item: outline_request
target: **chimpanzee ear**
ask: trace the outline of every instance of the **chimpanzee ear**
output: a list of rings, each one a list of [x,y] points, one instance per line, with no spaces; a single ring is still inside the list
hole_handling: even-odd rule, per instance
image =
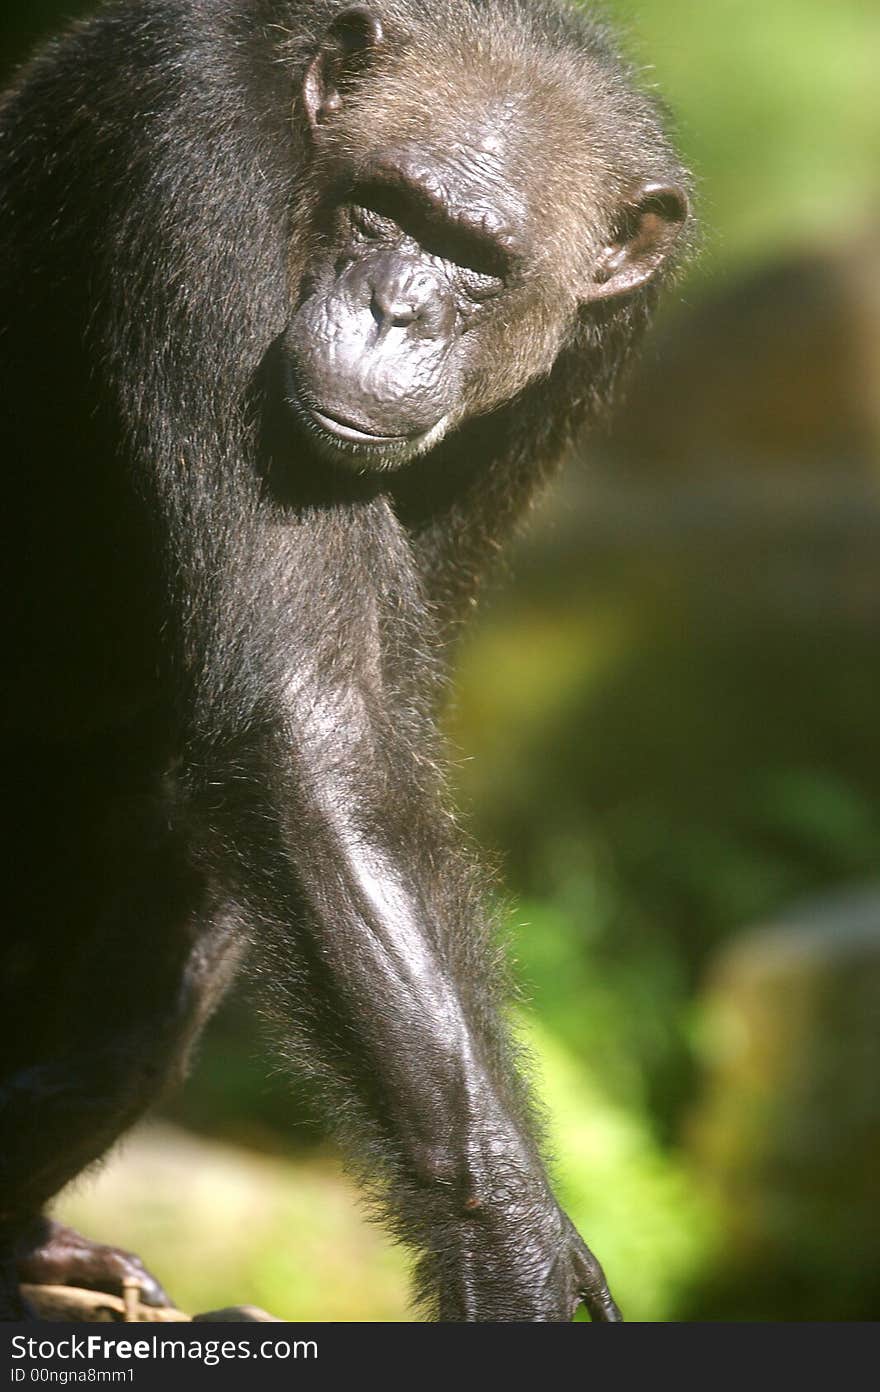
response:
[[[644,284],[660,269],[672,250],[688,218],[689,205],[686,193],[679,186],[650,182],[640,186],[623,208],[612,240],[602,248],[595,269],[595,278],[586,295],[587,300],[604,299],[629,292]]]
[[[348,84],[363,68],[372,53],[384,41],[381,21],[366,6],[354,5],[346,8],[335,17],[323,38],[320,49],[309,65],[304,79],[303,99],[310,126],[313,130],[342,109]]]

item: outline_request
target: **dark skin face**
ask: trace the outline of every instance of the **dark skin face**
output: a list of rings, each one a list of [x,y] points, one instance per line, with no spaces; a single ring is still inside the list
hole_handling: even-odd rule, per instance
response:
[[[548,334],[545,296],[533,293],[547,259],[528,194],[513,178],[504,103],[449,148],[404,141],[366,151],[362,160],[338,163],[320,216],[325,226],[321,253],[304,278],[298,305],[285,337],[286,396],[295,416],[324,455],[358,470],[394,470],[430,450],[473,411],[471,383],[505,355],[505,335],[512,320],[522,323],[531,346],[519,368],[520,386],[547,372],[580,304],[629,292],[644,284],[661,265],[687,217],[687,196],[678,188],[645,183],[631,192],[619,211],[615,234],[600,245],[575,296],[565,295]],[[334,22],[306,75],[301,96],[316,153],[345,107],[346,80],[365,71],[385,41],[379,21],[365,9],[353,6]],[[490,388],[487,402],[477,402],[477,411],[499,403]]]
[[[331,259],[317,270],[314,290],[298,311],[291,330],[292,394],[297,407],[323,448],[343,453],[360,467],[393,467],[432,447],[442,436],[456,415],[469,356],[468,328],[492,315],[493,304],[516,274],[514,257],[499,239],[432,194],[430,171],[419,162],[418,153],[403,147],[376,158],[336,212],[337,235]],[[442,174],[447,188],[455,183],[455,163]]]

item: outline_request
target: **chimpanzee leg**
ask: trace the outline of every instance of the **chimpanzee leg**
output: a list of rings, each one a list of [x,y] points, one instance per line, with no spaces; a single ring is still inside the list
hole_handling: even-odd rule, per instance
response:
[[[184,1070],[191,1042],[226,982],[235,952],[235,938],[228,929],[211,927],[196,935],[191,924],[177,925],[179,940],[158,973],[153,972],[148,995],[142,995],[147,968],[143,952],[132,951],[129,973],[109,981],[102,976],[93,1001],[82,998],[83,1011],[98,1011],[104,991],[115,991],[133,1012],[126,1032],[118,1031],[118,1012],[114,1009],[105,1023],[98,1019],[91,1039],[83,1038],[74,1052],[38,1062],[4,1078],[0,1087],[0,1122],[5,1136],[15,1138],[0,1157],[0,1248],[15,1255],[19,1280],[33,1284],[72,1284],[119,1293],[125,1277],[138,1279],[146,1303],[168,1303],[161,1286],[131,1254],[90,1241],[41,1216],[41,1207],[71,1179],[101,1155]],[[152,949],[162,950],[153,936]]]
[[[18,895],[19,927],[3,944],[5,985],[0,1040],[0,1126],[5,1141],[0,1154],[0,1260],[16,1261],[20,1280],[118,1288],[126,1274],[140,1278],[143,1270],[134,1258],[80,1238],[40,1217],[44,1204],[85,1167],[101,1156],[184,1068],[188,1048],[231,973],[239,937],[234,924],[215,911],[204,879],[190,868],[179,836],[168,830],[168,809],[151,802],[96,798],[83,789],[81,824],[70,824],[68,848],[42,845],[46,860],[42,878]],[[6,1279],[0,1309],[7,1319],[21,1314]],[[159,1284],[148,1277],[143,1281],[144,1297],[160,1304],[166,1300]],[[71,850],[82,858],[83,873],[73,874]]]

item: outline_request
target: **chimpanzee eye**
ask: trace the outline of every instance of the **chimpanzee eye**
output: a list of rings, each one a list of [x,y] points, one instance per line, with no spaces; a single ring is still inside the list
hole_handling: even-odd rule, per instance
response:
[[[357,205],[351,207],[351,220],[354,231],[367,238],[376,239],[392,235],[399,230],[394,222],[389,218],[368,207]]]
[[[458,264],[456,268],[456,278],[460,286],[469,299],[479,302],[486,300],[499,293],[504,287],[504,281],[502,277],[478,270],[470,266]]]

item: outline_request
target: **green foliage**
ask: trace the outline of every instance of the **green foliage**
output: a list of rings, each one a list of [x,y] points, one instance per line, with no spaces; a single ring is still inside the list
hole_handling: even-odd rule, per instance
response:
[[[855,218],[874,216],[880,187],[880,110],[876,97],[876,55],[880,48],[880,7],[872,0],[773,0],[773,4],[755,4],[748,0],[647,0],[613,0],[606,8],[625,23],[634,56],[650,65],[645,74],[667,98],[676,114],[681,140],[699,180],[701,210],[706,229],[706,251],[698,272],[705,279],[744,260],[762,261],[790,247],[845,230]]]
[[[484,836],[506,852],[508,877],[529,900],[516,943],[526,977],[539,989],[541,1017],[583,1058],[603,1050],[603,1068],[619,1095],[649,1103],[662,1130],[672,1125],[688,1083],[689,996],[705,958],[724,936],[821,887],[870,877],[880,860],[880,728],[874,718],[880,661],[871,632],[827,632],[724,611],[723,592],[708,604],[706,576],[692,577],[699,611],[682,611],[680,593],[665,612],[655,599],[641,607],[642,626],[627,618],[632,599],[623,600],[616,630],[600,609],[593,642],[591,609],[584,607],[574,644],[581,658],[565,660],[557,689],[553,663],[541,660],[558,642],[559,615],[548,596],[546,650],[535,611],[521,617],[515,602],[499,611],[486,637],[469,648],[463,667],[455,727],[457,744],[485,749],[484,728],[495,731],[486,756],[463,763],[458,773]]]

